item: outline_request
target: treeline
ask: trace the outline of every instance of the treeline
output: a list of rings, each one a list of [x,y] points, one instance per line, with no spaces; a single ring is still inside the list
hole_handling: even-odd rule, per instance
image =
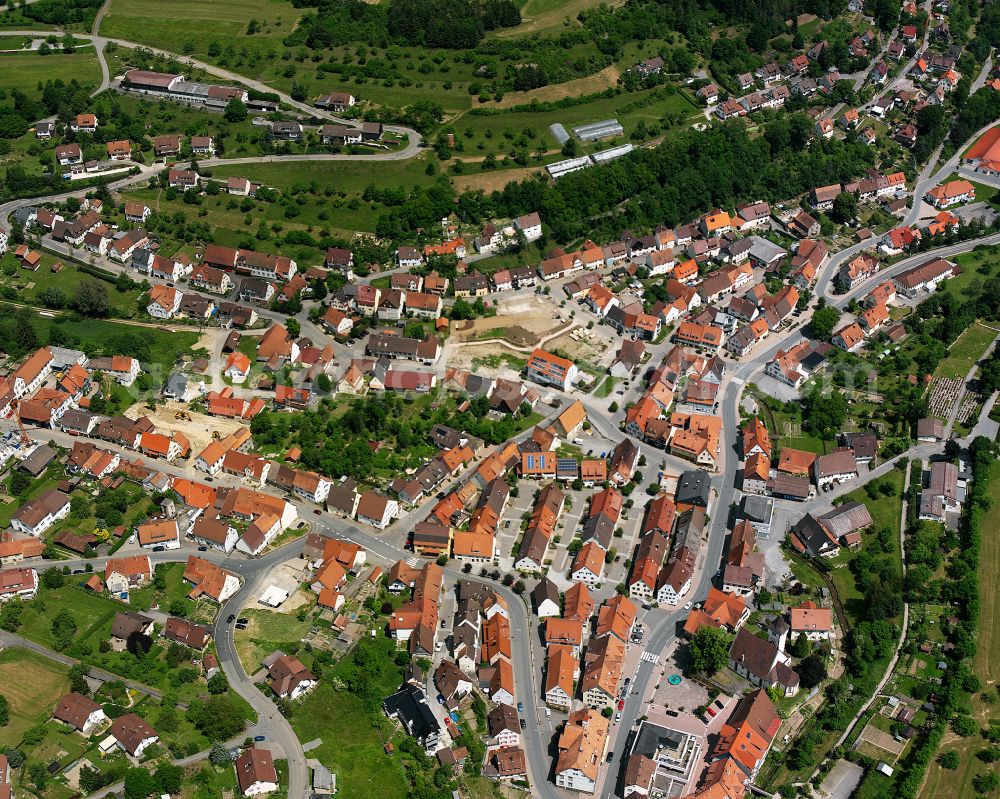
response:
[[[358,0],[320,0],[315,14],[307,15],[284,43],[290,46],[306,45],[314,50],[364,41],[386,45],[390,43],[451,49],[465,49],[475,47],[489,30],[521,24],[520,12],[513,0],[392,0],[386,5],[371,5]],[[306,2],[295,2],[300,6],[313,5]]]
[[[2,140],[20,138],[38,119],[51,115],[58,115],[65,118],[87,110],[91,87],[82,85],[74,79],[67,84],[58,79],[37,84],[37,94],[31,95],[18,89],[12,89],[3,97],[6,101],[0,108],[0,146],[7,147]]]
[[[968,720],[969,695],[978,692],[982,687],[979,679],[972,671],[969,664],[976,654],[980,609],[978,568],[981,548],[983,514],[993,505],[989,492],[989,481],[996,459],[995,443],[979,435],[972,443],[969,450],[973,474],[960,527],[959,547],[949,562],[942,597],[958,620],[957,624],[945,627],[948,640],[955,648],[946,656],[953,662],[942,674],[941,685],[934,688],[937,702],[929,724],[896,771],[897,779],[892,795],[905,799],[914,799],[920,790],[927,767],[937,751],[946,732],[949,722],[955,723],[957,730],[962,720]]]
[[[327,475],[335,476],[348,475],[362,482],[376,477],[376,470],[399,474],[422,463],[424,455],[433,450],[429,445],[428,433],[434,424],[447,424],[481,438],[489,444],[499,444],[516,434],[517,427],[513,419],[492,420],[487,418],[489,403],[486,398],[473,399],[467,412],[457,413],[450,402],[443,402],[437,409],[425,408],[420,414],[406,413],[409,402],[393,391],[357,398],[343,414],[336,416],[325,400],[314,410],[295,414],[264,412],[254,417],[251,427],[255,440],[262,445],[286,446],[293,441],[303,450],[301,465]],[[390,448],[377,456],[368,444],[373,441],[381,442]]]
[[[34,3],[19,6],[19,12],[29,18],[49,25],[62,27],[71,24],[81,24],[89,31],[103,0],[39,0]]]
[[[778,117],[765,126],[765,137],[750,138],[742,121],[714,125],[706,131],[684,131],[651,149],[642,149],[614,162],[573,173],[554,183],[539,178],[513,183],[490,195],[470,191],[460,195],[457,210],[464,221],[478,223],[488,218],[509,217],[539,211],[551,236],[562,243],[592,234],[609,239],[619,235],[623,229],[648,230],[659,224],[677,225],[717,207],[731,207],[736,203],[760,198],[775,201],[799,195],[816,186],[849,180],[875,164],[875,154],[859,142],[818,140],[807,143],[812,124],[803,113]]]

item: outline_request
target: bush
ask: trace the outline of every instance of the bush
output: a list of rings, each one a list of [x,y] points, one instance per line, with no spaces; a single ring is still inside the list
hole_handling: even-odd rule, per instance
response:
[[[958,753],[954,751],[948,751],[942,753],[938,756],[937,761],[942,768],[949,770],[956,770],[960,764],[960,759]]]

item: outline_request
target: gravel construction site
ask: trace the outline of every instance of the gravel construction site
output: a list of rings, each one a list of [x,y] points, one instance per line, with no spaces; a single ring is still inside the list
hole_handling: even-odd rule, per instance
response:
[[[533,295],[497,303],[497,316],[470,320],[455,321],[451,323],[451,337],[458,342],[480,341],[493,338],[506,340],[515,347],[531,349],[548,334],[558,331],[565,323],[567,317],[548,298]]]
[[[583,326],[579,326],[547,342],[546,349],[552,351],[556,350],[566,353],[575,360],[603,368],[610,366],[620,345],[620,338],[617,342],[608,335],[595,328],[589,330]]]
[[[151,420],[158,432],[182,432],[191,444],[192,456],[195,456],[212,441],[212,431],[217,431],[220,437],[226,437],[242,425],[237,421],[190,411],[186,404],[174,401],[168,401],[151,410],[144,402],[133,404],[124,414],[133,420],[145,415]]]

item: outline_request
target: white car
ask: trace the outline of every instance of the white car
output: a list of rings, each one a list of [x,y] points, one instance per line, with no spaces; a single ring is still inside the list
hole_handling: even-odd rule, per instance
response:
[[[687,610],[691,610],[693,605],[693,603],[689,601],[684,605],[684,609]]]

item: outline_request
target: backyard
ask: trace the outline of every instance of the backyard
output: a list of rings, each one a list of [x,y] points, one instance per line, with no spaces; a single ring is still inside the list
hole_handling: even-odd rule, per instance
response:
[[[125,318],[133,317],[136,313],[136,302],[139,296],[139,290],[127,292],[120,291],[113,282],[109,282],[87,273],[76,264],[42,250],[40,265],[36,271],[29,271],[21,268],[13,253],[9,252],[0,258],[0,293],[8,287],[14,292],[9,298],[43,307],[59,307],[43,294],[47,289],[57,289],[66,306],[71,304],[78,286],[84,282],[98,283],[107,294],[114,315]],[[52,270],[52,266],[59,261],[64,265],[57,273]],[[77,256],[80,260],[86,260],[86,253],[81,251]]]
[[[892,533],[886,538],[890,548],[882,557],[893,561],[895,573],[902,574],[902,557],[900,547],[899,530],[901,518],[904,472],[899,469],[892,469],[885,475],[871,482],[875,499],[862,487],[846,495],[846,502],[860,502],[867,507],[873,521],[869,533],[887,529]],[[847,550],[831,560],[831,577],[852,624],[864,617],[864,601],[863,590],[857,585],[856,574],[851,565],[858,553]],[[863,542],[863,549],[870,545]]]
[[[983,701],[984,694],[991,693],[995,696],[1000,666],[1000,537],[992,533],[1000,529],[1000,506],[995,503],[982,515],[983,534],[979,561],[980,625],[974,668],[975,673],[985,687],[985,691],[972,697],[972,716],[980,727],[986,727],[996,716],[995,703]],[[986,744],[979,735],[960,737],[949,729],[940,748],[941,752],[955,751],[959,756],[959,767],[954,772],[944,768],[935,760],[931,762],[919,799],[934,799],[946,794],[957,799],[970,799],[978,794],[972,786],[972,778],[989,768],[975,756]],[[994,497],[1000,492],[1000,468],[995,463],[990,477],[989,496]]]
[[[346,796],[378,796],[384,799],[402,799],[408,795],[405,776],[399,761],[384,752],[383,744],[393,737],[392,728],[382,715],[372,716],[359,696],[350,691],[336,689],[330,680],[322,680],[317,688],[298,706],[292,720],[292,725],[300,740],[309,741],[319,738],[323,743],[310,753],[337,773],[340,790]],[[390,639],[380,637],[374,642],[380,666],[376,689],[379,696],[387,696],[398,688],[403,674],[393,658],[395,647]],[[343,676],[352,665],[346,656],[332,670],[332,678]]]

